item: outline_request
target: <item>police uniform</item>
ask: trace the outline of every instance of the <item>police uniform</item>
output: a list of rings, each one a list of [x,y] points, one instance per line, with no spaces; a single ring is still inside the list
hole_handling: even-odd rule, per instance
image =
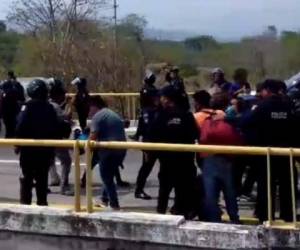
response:
[[[156,161],[157,161],[157,155],[153,152],[148,151],[144,151],[143,154],[143,161],[137,177],[136,186],[136,190],[135,194],[136,198],[141,198],[148,199],[152,198],[144,193],[144,189],[146,182],[146,181],[150,174],[151,173]],[[150,107],[148,107],[143,109],[141,113],[141,117],[139,121],[139,133],[141,137],[142,135],[143,141],[144,142],[151,142],[150,134],[150,130],[153,123],[158,113],[158,108],[154,106]],[[141,195],[144,195],[144,197],[137,197]]]
[[[137,131],[135,136],[137,140],[141,136],[144,142],[150,142],[148,134],[149,134],[149,129],[152,123],[157,112],[157,108],[155,102],[155,98],[158,98],[159,93],[157,89],[154,84],[156,79],[155,75],[152,73],[144,79],[145,84],[144,85],[140,92],[140,103],[141,111],[139,119]],[[144,192],[144,188],[146,183],[146,181],[152,170],[158,157],[152,152],[148,152],[144,151],[143,154],[143,158],[142,165],[140,169],[137,178],[136,185],[135,198],[150,199],[152,198]]]
[[[172,80],[171,79],[170,85],[174,87],[180,94],[181,92],[181,97],[179,101],[179,104],[183,109],[188,110],[190,109],[189,98],[185,88],[183,79],[179,77],[177,77]]]
[[[273,95],[262,101],[253,112],[251,116],[251,126],[254,130],[255,134],[254,144],[258,146],[271,147],[293,147],[295,142],[293,138],[295,137],[295,128],[296,122],[291,103],[288,99],[278,95]],[[271,156],[271,172],[273,217],[274,216],[276,203],[276,186],[279,185],[280,209],[280,218],[286,221],[292,221],[292,210],[291,187],[290,182],[291,178],[289,158],[280,156]],[[261,157],[260,162],[258,178],[258,193],[256,209],[256,214],[260,221],[264,221],[267,220],[268,216],[267,178],[267,169],[265,157]],[[296,178],[295,174],[292,178]]]
[[[8,138],[13,138],[15,135],[16,122],[17,116],[20,111],[21,103],[23,103],[25,99],[24,94],[24,90],[20,83],[14,80],[7,80],[1,85],[2,95],[2,116],[6,131],[5,137]]]
[[[152,100],[154,96],[158,96],[158,90],[155,86],[154,84],[144,84],[144,85],[140,92],[140,106],[142,110],[147,107],[152,106],[153,100]]]
[[[187,216],[193,209],[193,189],[196,177],[196,168],[194,164],[195,157],[195,153],[169,152],[157,152],[160,161],[159,182],[159,193],[157,209],[157,213],[166,213],[168,206],[168,202],[170,193],[173,188],[175,189],[175,202],[174,207],[175,213]],[[177,108],[170,110],[161,110],[154,122],[151,128],[151,141],[156,142],[167,143],[194,144],[196,139],[199,138],[198,131],[193,114],[185,111],[181,108]]]
[[[78,115],[79,123],[82,130],[86,129],[87,124],[87,120],[89,112],[89,101],[90,97],[89,93],[87,89],[87,80],[84,78],[78,78],[78,77],[73,80],[71,84],[76,85],[77,87],[77,92],[73,100],[74,106]]]
[[[47,85],[42,81],[36,80],[29,84],[28,89],[37,86],[31,100],[26,103],[22,108],[18,121],[16,132],[17,138],[30,139],[55,139],[59,137],[59,130],[58,132],[59,125],[56,113],[52,105],[47,100]],[[37,205],[43,206],[47,206],[48,171],[54,156],[54,148],[48,147],[40,147],[20,147],[20,164],[22,171],[22,176],[20,179],[20,200],[21,204],[31,204],[32,200],[32,189],[35,181],[35,185],[37,198]],[[29,97],[32,93],[28,90]],[[38,88],[42,88],[41,92]],[[39,98],[39,94],[41,94],[41,98]]]

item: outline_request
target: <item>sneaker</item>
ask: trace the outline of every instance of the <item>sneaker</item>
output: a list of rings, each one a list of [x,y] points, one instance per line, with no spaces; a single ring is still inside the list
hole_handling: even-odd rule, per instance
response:
[[[94,199],[93,202],[95,207],[102,208],[108,208],[109,206],[108,202],[101,201],[97,199]]]
[[[135,198],[137,199],[150,200],[153,198],[151,196],[147,194],[143,191],[139,192],[135,192]]]
[[[68,187],[66,188],[62,188],[61,193],[61,195],[68,196],[74,196],[74,191],[72,190]]]
[[[245,195],[241,195],[238,199],[239,202],[255,202],[255,199],[253,197]]]
[[[121,181],[119,182],[117,182],[118,187],[123,188],[129,188],[130,187],[130,183],[129,182]]]

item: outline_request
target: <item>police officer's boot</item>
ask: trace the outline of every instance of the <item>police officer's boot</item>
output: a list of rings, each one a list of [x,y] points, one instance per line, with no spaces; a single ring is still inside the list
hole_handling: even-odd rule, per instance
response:
[[[31,205],[32,199],[32,185],[31,187],[30,183],[26,183],[25,179],[24,177],[20,177],[20,203],[26,205]]]

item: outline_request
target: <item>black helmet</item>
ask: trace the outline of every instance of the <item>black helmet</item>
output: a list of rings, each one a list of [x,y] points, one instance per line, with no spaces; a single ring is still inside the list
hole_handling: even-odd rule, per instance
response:
[[[71,83],[72,85],[76,85],[77,87],[77,88],[81,89],[86,88],[87,84],[87,82],[86,78],[82,78],[76,77]]]
[[[46,100],[48,97],[48,88],[46,83],[45,82],[45,81],[38,79],[34,79],[36,80],[31,81],[28,86],[27,89],[27,93],[30,98],[35,99],[42,100]]]
[[[56,87],[64,88],[64,84],[61,80],[54,78],[49,78],[46,83],[48,84],[49,88],[50,89],[54,87],[58,88]]]
[[[152,73],[148,75],[147,75],[144,80],[145,83],[150,85],[154,84],[156,80],[156,76]]]
[[[47,80],[48,85],[49,89],[49,95],[52,99],[59,96],[64,96],[66,93],[66,89],[65,91],[64,85],[62,81],[58,79],[51,78]]]

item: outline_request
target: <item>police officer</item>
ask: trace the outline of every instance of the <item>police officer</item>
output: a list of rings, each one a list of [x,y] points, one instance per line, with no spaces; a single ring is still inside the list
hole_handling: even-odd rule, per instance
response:
[[[149,137],[149,132],[153,122],[158,112],[159,100],[158,90],[154,85],[155,77],[152,73],[148,78],[145,79],[145,85],[141,92],[141,99],[143,100],[143,104],[141,114],[139,121],[138,130],[137,134],[142,137],[143,142],[151,142],[151,139]],[[144,188],[146,183],[146,181],[152,170],[154,166],[158,156],[154,153],[149,151],[143,151],[143,162],[138,174],[137,178],[136,185],[135,197],[141,199],[150,200],[151,196],[144,192]]]
[[[87,124],[87,120],[89,112],[89,102],[90,96],[87,87],[87,81],[85,78],[81,78],[77,77],[71,83],[71,84],[76,86],[77,88],[77,92],[73,101],[74,105],[75,108],[78,115],[79,123],[82,130],[82,131],[86,128]]]
[[[266,80],[261,87],[261,96],[262,100],[251,114],[249,126],[253,127],[255,137],[254,144],[258,146],[277,147],[291,147],[295,146],[295,141],[297,121],[294,116],[292,102],[282,94],[280,86],[282,86],[282,82],[275,80]],[[292,205],[290,180],[297,175],[291,176],[288,157],[276,156],[271,156],[271,176],[272,194],[273,216],[274,218],[276,191],[276,187],[279,186],[280,210],[280,219],[287,221],[292,221]],[[267,170],[265,158],[262,158],[260,162],[258,178],[258,194],[256,208],[256,214],[260,221],[262,222],[267,220],[268,211],[267,182]]]
[[[49,93],[50,98],[50,102],[54,107],[58,117],[61,131],[60,139],[69,139],[71,133],[72,119],[71,121],[72,115],[71,111],[66,103],[66,91],[63,84],[60,80],[52,78],[48,80],[50,90]],[[69,176],[71,168],[72,160],[70,154],[69,149],[65,148],[59,148],[55,150],[56,157],[60,160],[62,168],[61,179],[56,170],[55,159],[53,159],[53,163],[51,167],[49,172],[51,181],[50,186],[56,185],[60,184],[61,188],[61,194],[64,195],[71,196],[75,193],[70,189],[69,182]]]
[[[160,161],[159,182],[159,190],[157,212],[163,214],[167,212],[168,202],[170,193],[173,188],[175,189],[175,203],[173,209],[173,213],[183,215],[187,218],[189,218],[190,213],[193,209],[193,187],[196,177],[196,168],[194,164],[195,157],[195,153],[163,152],[158,152],[158,156]],[[161,101],[162,109],[153,123],[151,127],[150,134],[151,141],[155,142],[168,143],[193,144],[199,138],[198,131],[193,114],[187,111],[182,107],[180,102],[182,94],[170,85],[163,88],[161,92]]]
[[[31,99],[22,108],[22,110],[19,116],[16,132],[17,138],[32,139],[54,139],[59,138],[58,126],[59,128],[58,118],[52,105],[48,101],[48,89],[45,82],[37,79],[32,81],[28,86],[27,91],[28,95]],[[47,206],[48,171],[54,156],[54,148],[48,147],[19,147],[20,157],[20,166],[22,170],[22,176],[20,179],[20,200],[21,204],[26,204],[30,205],[32,201],[32,190],[34,182],[35,182],[37,201],[37,205],[43,206]]]
[[[131,136],[129,136],[130,139],[135,140],[140,140],[138,139],[142,136],[143,128],[142,126],[143,122],[143,111],[149,107],[150,106],[152,106],[152,100],[153,96],[158,95],[158,90],[155,85],[156,77],[151,71],[147,70],[146,72],[146,76],[144,79],[144,84],[141,90],[140,91],[140,106],[141,110],[139,118],[137,130],[135,135]]]
[[[19,114],[22,103],[25,101],[24,90],[22,86],[16,79],[13,72],[8,72],[8,80],[4,81],[4,82],[1,86],[1,92],[2,116],[6,131],[5,137],[8,138],[13,138],[15,135],[16,119],[18,114]]]
[[[188,95],[185,88],[184,81],[180,76],[179,72],[179,68],[176,66],[174,66],[171,70],[168,77],[169,79],[170,85],[180,93],[180,99],[178,100],[178,104],[184,109],[189,111],[190,107]]]
[[[19,81],[18,81],[16,76],[15,75],[14,71],[8,71],[7,77],[8,75],[8,80],[12,81],[14,84],[14,86],[17,92],[18,98],[17,96],[19,103],[20,101],[23,105],[23,103],[25,100],[25,92],[23,87]]]
[[[146,76],[144,80],[144,84],[140,92],[140,103],[141,109],[146,108],[150,105],[151,107],[152,103],[152,96],[158,93],[158,90],[155,85],[156,79],[156,77],[154,73],[150,71],[147,71]]]
[[[170,74],[170,83],[174,88],[180,92],[185,92],[185,88],[183,79],[180,77],[179,72],[179,68],[176,66],[175,66],[171,69]]]

